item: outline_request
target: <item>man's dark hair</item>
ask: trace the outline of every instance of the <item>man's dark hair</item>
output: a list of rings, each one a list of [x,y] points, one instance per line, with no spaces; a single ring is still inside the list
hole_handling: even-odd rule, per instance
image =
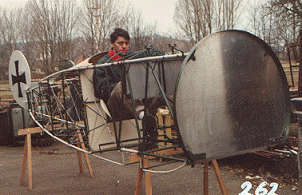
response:
[[[122,36],[123,37],[127,40],[130,41],[130,37],[128,32],[125,30],[120,28],[116,28],[114,32],[110,35],[111,37],[111,43],[114,43],[118,37],[118,36]]]

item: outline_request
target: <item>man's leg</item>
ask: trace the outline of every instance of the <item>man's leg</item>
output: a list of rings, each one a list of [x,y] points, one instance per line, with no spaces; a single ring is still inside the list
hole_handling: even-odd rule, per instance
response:
[[[125,119],[134,118],[133,108],[133,104],[131,99],[127,99],[124,97],[123,96],[122,90],[122,86],[121,82],[119,82],[112,91],[111,94],[112,106],[113,108],[111,109],[110,101],[108,100],[107,106],[108,104],[111,111],[112,110],[111,112],[113,112],[114,116],[119,119]],[[141,100],[134,100],[135,107],[135,111],[139,114],[140,111],[144,110],[144,108],[143,104]]]
[[[142,120],[143,132],[144,141],[142,147],[143,150],[148,150],[152,149],[157,148],[157,137],[158,135],[156,127],[156,121],[153,115],[152,115],[148,113],[144,113],[144,108],[145,108],[142,101],[140,100],[134,100],[135,107],[135,111],[138,115],[139,119],[141,119]],[[122,90],[122,86],[120,81],[113,90],[112,89],[111,95],[113,110],[112,110],[115,118],[118,119],[125,119],[134,118],[133,108],[133,104],[131,99],[127,99],[123,97]],[[108,104],[110,107],[110,103],[108,99]]]

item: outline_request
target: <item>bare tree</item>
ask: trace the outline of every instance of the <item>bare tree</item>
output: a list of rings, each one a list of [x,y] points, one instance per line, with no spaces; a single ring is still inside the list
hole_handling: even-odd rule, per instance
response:
[[[252,23],[252,32],[257,36],[263,39],[264,40],[269,40],[269,34],[271,33],[272,29],[272,17],[270,13],[269,15],[269,11],[268,8],[264,5],[257,5],[259,6],[255,6],[251,11],[251,17],[250,19]]]
[[[124,4],[119,1],[115,0],[83,0],[84,4],[84,10],[80,20],[80,25],[81,31],[83,35],[85,43],[85,46],[88,51],[88,55],[92,55],[98,52],[104,51],[108,49],[109,44],[108,39],[110,34],[114,28],[119,27],[126,27],[127,23],[128,13],[129,15],[128,9]]]
[[[290,12],[295,13],[298,17],[302,18],[302,4],[300,0],[272,0],[270,3],[272,7],[280,7],[284,8],[280,11],[283,12]]]
[[[57,0],[31,0],[27,3],[26,8],[28,11],[28,15],[26,16],[28,19],[28,25],[29,25],[27,29],[29,34],[28,41],[33,43],[32,48],[37,55],[42,64],[42,69],[47,75],[55,71],[59,60],[65,58],[72,58],[72,42],[73,34],[77,20],[77,17],[74,11],[77,8],[74,2],[70,0],[63,1]]]
[[[197,42],[206,36],[217,30],[225,30],[234,28],[235,25],[238,18],[238,11],[240,4],[240,0],[178,0],[176,7],[174,19],[181,32],[185,33],[185,36],[189,38],[193,44]]]
[[[298,31],[301,27],[302,17],[302,6],[301,1],[297,0],[270,0],[266,5],[272,12],[275,16],[277,18],[283,20],[283,22],[286,22],[288,28],[289,27],[292,32],[292,41],[296,40],[298,32]]]
[[[178,26],[182,32],[184,32],[187,37],[189,38],[192,43],[193,44],[197,42],[210,33],[211,33],[212,27],[211,20],[212,22],[212,16],[211,14],[206,16],[206,11],[207,9],[208,13],[212,13],[212,11],[211,6],[202,0],[201,1],[197,0],[179,0],[177,3],[176,7],[175,16],[175,21]],[[204,5],[208,5],[206,10]]]
[[[131,38],[131,50],[138,51],[143,50],[146,46],[148,47],[152,45],[152,46],[156,46],[157,44],[156,40],[154,36],[156,35],[156,23],[152,24],[145,23],[143,19],[142,14],[141,12],[136,12],[132,9],[130,12],[127,23],[129,24],[127,28],[130,34]]]
[[[288,45],[294,42],[296,42],[298,31],[301,25],[301,17],[295,12],[291,11],[287,8],[284,8],[285,4],[281,4],[279,0],[271,0],[261,4],[252,9],[251,17],[252,25],[252,32],[261,38],[270,45],[277,54],[281,52]],[[290,6],[287,3],[286,6]]]
[[[216,29],[219,30],[226,30],[233,29],[235,26],[239,15],[238,10],[241,3],[241,1],[237,0],[217,0],[216,3],[215,19],[217,26],[216,24]]]
[[[19,43],[20,41],[22,29],[22,24],[20,19],[22,15],[23,9],[11,9],[13,10],[0,9],[0,79],[8,79],[6,74],[7,74],[9,60],[11,54],[13,50],[17,49],[21,49],[21,44]]]

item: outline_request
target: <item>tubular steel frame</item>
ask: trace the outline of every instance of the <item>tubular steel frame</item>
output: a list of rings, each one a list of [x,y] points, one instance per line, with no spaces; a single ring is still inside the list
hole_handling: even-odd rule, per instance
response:
[[[40,81],[37,87],[27,91],[28,97],[29,110],[30,114],[36,123],[49,135],[59,141],[73,148],[93,155],[104,160],[120,165],[126,165],[134,163],[122,163],[107,159],[99,155],[95,155],[95,153],[110,151],[116,151],[136,153],[140,155],[145,155],[171,160],[168,162],[160,163],[150,166],[150,168],[177,162],[181,162],[185,163],[181,167],[185,165],[187,161],[186,159],[173,156],[169,156],[154,154],[156,152],[181,147],[185,151],[178,131],[176,138],[171,139],[167,135],[163,135],[164,139],[158,139],[158,142],[171,143],[173,146],[144,151],[141,149],[134,150],[123,147],[123,143],[135,140],[138,140],[138,146],[144,143],[144,139],[141,135],[142,129],[139,128],[139,122],[138,117],[135,113],[135,121],[138,138],[121,140],[122,125],[123,121],[119,119],[119,126],[115,125],[117,121],[112,112],[112,117],[114,137],[112,142],[104,143],[99,145],[116,144],[116,148],[96,151],[91,151],[89,147],[88,134],[99,127],[88,130],[86,107],[104,119],[105,123],[101,126],[107,126],[106,119],[102,114],[88,106],[83,99],[82,89],[78,90],[73,95],[70,88],[79,89],[81,80],[80,74],[83,70],[101,67],[105,69],[107,84],[110,85],[109,80],[107,67],[117,65],[124,65],[127,84],[130,94],[132,100],[133,110],[135,112],[133,92],[129,74],[129,69],[133,63],[143,63],[146,71],[145,86],[145,98],[148,98],[149,71],[151,72],[156,82],[162,97],[163,97],[172,119],[175,121],[173,110],[170,105],[167,95],[167,89],[165,75],[166,73],[164,65],[164,60],[173,60],[178,59],[183,60],[186,55],[174,54],[176,55],[160,56],[108,63],[100,65],[73,68],[60,71],[49,76]],[[88,151],[82,150],[76,146],[83,143],[78,143],[74,142],[77,130],[81,133]],[[174,125],[167,126],[164,124],[157,129],[163,129],[170,128]],[[77,117],[72,117],[72,108],[76,113]],[[80,105],[76,105],[76,98],[80,99]],[[155,68],[159,68],[159,75],[156,75]],[[109,95],[110,106],[112,106],[112,101]],[[148,167],[144,169],[148,172]],[[153,171],[158,172],[162,173],[162,171]],[[184,154],[176,154],[178,156]],[[95,103],[96,101],[91,101]]]

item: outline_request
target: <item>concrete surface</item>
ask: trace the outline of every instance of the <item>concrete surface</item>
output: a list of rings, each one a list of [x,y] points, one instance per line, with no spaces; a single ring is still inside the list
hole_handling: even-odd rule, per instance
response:
[[[84,167],[84,173],[79,173],[79,169],[76,151],[60,143],[56,142],[52,145],[47,147],[33,147],[32,157],[33,169],[33,190],[28,191],[28,175],[25,176],[25,185],[21,187],[20,182],[24,147],[16,147],[0,146],[0,194],[8,195],[23,194],[87,194],[110,195],[125,195],[134,194],[136,181],[138,170],[138,164],[127,166],[121,166],[112,164],[89,155],[94,175],[94,178],[90,178],[86,165]],[[164,195],[203,194],[203,170],[202,165],[198,164],[193,168],[186,166],[178,171],[166,174],[155,174],[151,173],[151,178],[154,195]],[[228,194],[233,195],[238,194],[243,191],[240,186],[247,180],[244,175],[242,176],[234,174],[226,167],[222,167],[221,171]],[[221,193],[213,168],[211,167],[209,171],[209,195],[221,194]],[[294,191],[292,186],[279,186],[275,194],[284,195],[296,195],[299,191]],[[253,181],[253,188],[248,192],[255,194],[256,187],[263,181],[260,179],[257,181]],[[144,186],[141,191],[141,194],[145,194]],[[265,187],[270,191],[271,187]]]

